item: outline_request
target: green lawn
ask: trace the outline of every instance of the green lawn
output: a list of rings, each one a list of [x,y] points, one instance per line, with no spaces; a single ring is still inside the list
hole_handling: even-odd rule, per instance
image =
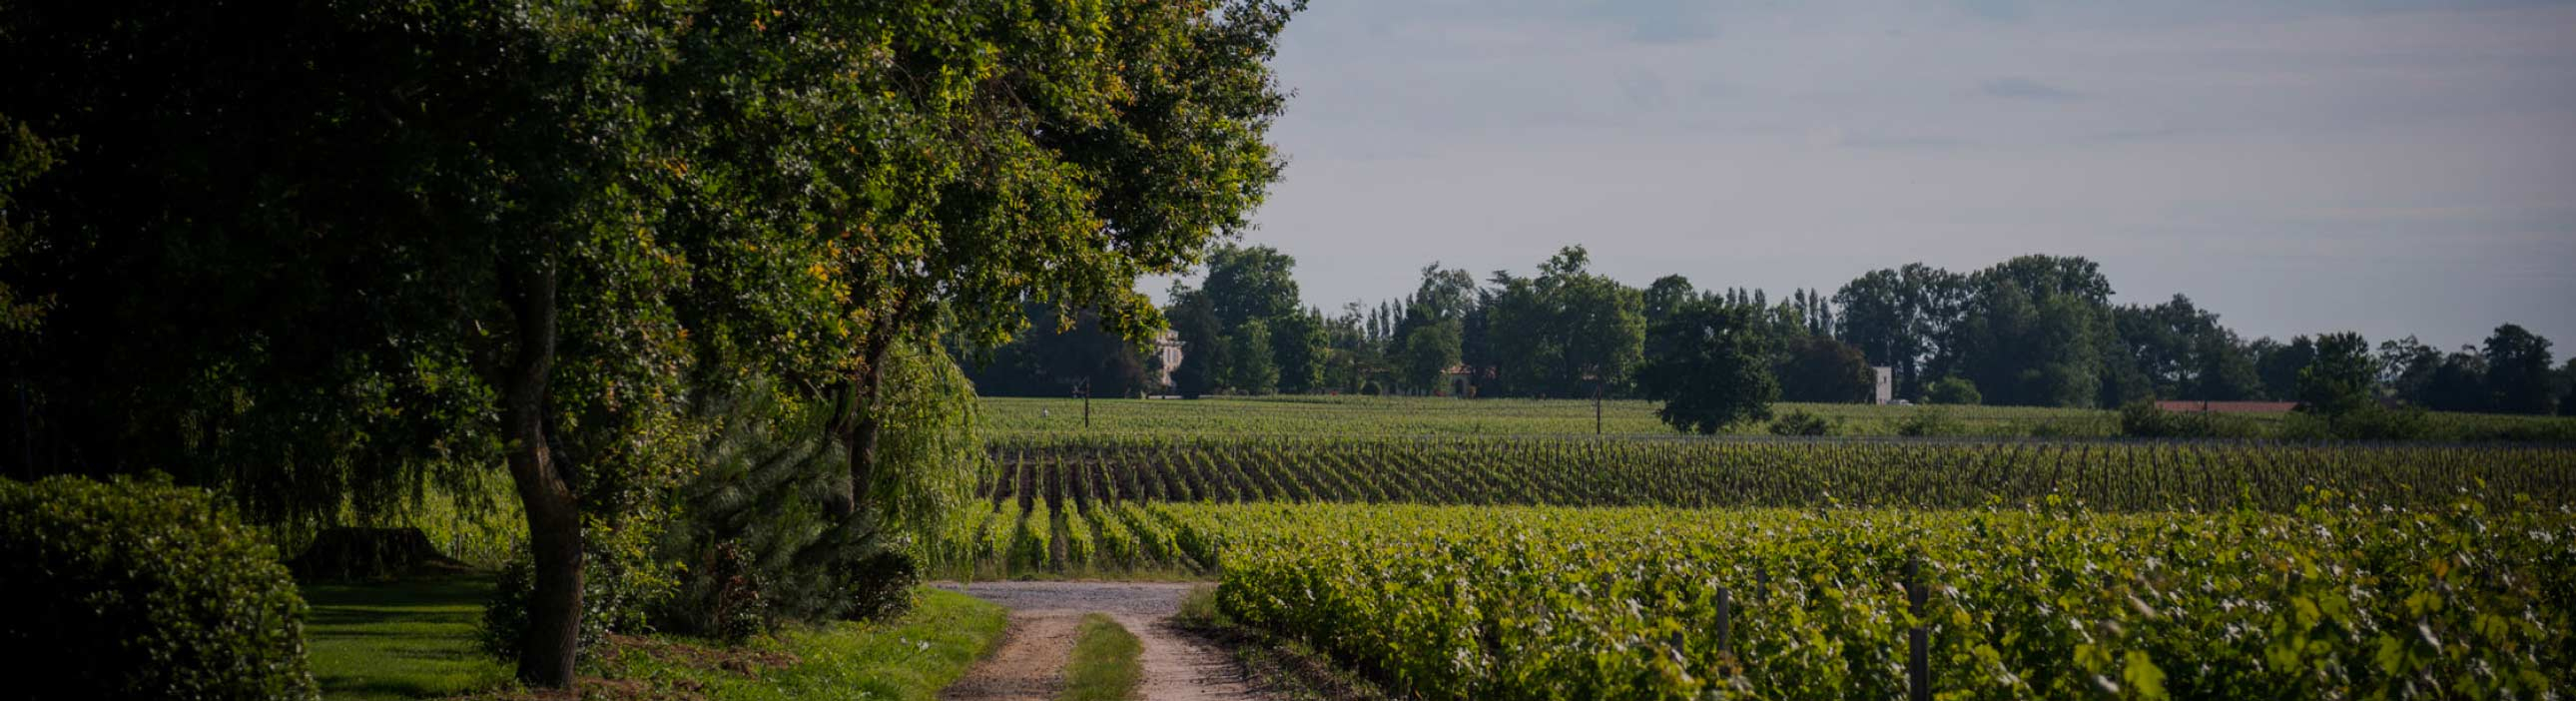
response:
[[[1002,607],[954,593],[924,588],[914,612],[885,624],[842,623],[791,630],[735,648],[710,648],[702,641],[662,636],[631,639],[597,666],[602,679],[585,678],[583,690],[615,697],[657,697],[661,691],[683,690],[711,699],[931,699],[992,647],[1007,623]],[[306,627],[310,665],[327,699],[410,699],[491,693],[514,699],[510,667],[480,651],[473,638],[492,581],[481,577],[451,577],[382,584],[304,586],[302,592],[312,608]]]
[[[511,668],[478,649],[473,636],[493,584],[483,577],[450,577],[381,584],[303,586],[301,592],[311,606],[306,629],[310,665],[327,699],[396,699],[447,696],[490,689],[510,683]]]

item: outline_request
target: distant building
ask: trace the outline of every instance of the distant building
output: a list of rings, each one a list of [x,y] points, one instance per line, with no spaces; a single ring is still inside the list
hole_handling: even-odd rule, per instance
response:
[[[2287,413],[2297,408],[2297,402],[2241,401],[2166,400],[2156,402],[2157,408],[2166,411],[2188,413]]]
[[[1894,397],[1892,367],[1874,365],[1871,369],[1875,378],[1874,403],[1880,405],[1892,404]]]
[[[1159,360],[1158,381],[1159,386],[1168,388],[1173,385],[1172,374],[1182,362],[1183,356],[1182,345],[1174,331],[1168,329],[1158,333],[1154,340],[1154,357]]]

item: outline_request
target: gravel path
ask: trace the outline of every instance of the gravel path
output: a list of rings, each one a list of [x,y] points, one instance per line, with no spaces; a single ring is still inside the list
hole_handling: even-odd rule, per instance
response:
[[[1138,696],[1145,701],[1226,701],[1263,699],[1246,684],[1243,672],[1223,650],[1173,628],[1171,620],[1193,583],[1048,582],[985,582],[965,586],[941,582],[937,586],[991,601],[1010,609],[1010,626],[999,649],[941,695],[951,701],[1023,700],[1047,701],[1061,688],[1061,674],[1083,614],[1096,612],[1108,615],[1140,639],[1143,676]]]

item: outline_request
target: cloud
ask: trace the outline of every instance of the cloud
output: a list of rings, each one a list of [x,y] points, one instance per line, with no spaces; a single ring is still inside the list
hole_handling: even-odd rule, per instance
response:
[[[2003,77],[1987,81],[1979,86],[1979,92],[1984,95],[1997,98],[2063,102],[2084,99],[2083,94],[2021,77]]]

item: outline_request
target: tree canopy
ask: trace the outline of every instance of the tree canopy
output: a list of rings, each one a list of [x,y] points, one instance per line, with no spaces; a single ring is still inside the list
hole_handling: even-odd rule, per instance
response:
[[[103,472],[167,470],[222,488],[268,518],[325,518],[350,500],[385,500],[504,461],[526,506],[538,569],[521,677],[548,686],[570,680],[585,521],[605,524],[683,472],[704,432],[691,421],[690,398],[765,376],[795,400],[836,404],[828,429],[849,455],[833,541],[867,543],[903,511],[871,500],[880,432],[894,406],[879,390],[891,350],[946,325],[963,336],[997,342],[1021,325],[1020,300],[1099,310],[1100,325],[1132,338],[1159,321],[1132,281],[1194,264],[1213,238],[1240,229],[1280,168],[1264,136],[1285,100],[1266,63],[1293,5],[1248,1],[1082,3],[1042,14],[909,3],[288,3],[14,4],[0,9],[0,56],[13,70],[0,110],[12,132],[79,145],[54,162],[12,145],[9,226],[33,232],[0,266],[10,300],[45,300],[45,322],[6,364],[64,446],[44,470]]]

